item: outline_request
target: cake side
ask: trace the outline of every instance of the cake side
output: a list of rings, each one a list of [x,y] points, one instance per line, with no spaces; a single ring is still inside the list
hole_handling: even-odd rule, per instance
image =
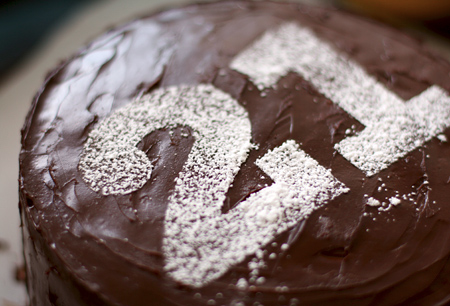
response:
[[[450,250],[447,237],[449,212],[445,205],[448,192],[448,129],[437,126],[438,135],[422,134],[423,142],[407,150],[390,164],[374,173],[358,168],[337,144],[368,130],[371,114],[358,116],[343,104],[335,103],[338,96],[328,92],[306,71],[292,64],[270,85],[257,81],[244,63],[251,63],[243,54],[248,50],[252,61],[253,48],[268,33],[276,34],[285,25],[294,25],[293,31],[305,29],[345,62],[361,68],[375,84],[393,96],[397,103],[416,103],[418,114],[422,112],[419,96],[437,87],[438,101],[446,101],[449,89],[449,64],[429,53],[416,41],[396,31],[339,11],[291,4],[230,1],[171,10],[133,22],[106,34],[70,60],[49,78],[27,120],[22,139],[20,187],[29,293],[38,305],[139,305],[146,300],[160,305],[244,304],[283,305],[359,304],[438,303],[448,300],[450,292],[445,288]],[[183,264],[168,265],[168,208],[178,187],[176,178],[182,172],[202,134],[192,121],[178,121],[153,128],[136,146],[151,162],[151,176],[137,190],[109,194],[95,188],[80,169],[79,163],[91,133],[137,99],[153,101],[155,92],[186,86],[192,88],[206,85],[225,94],[236,106],[231,113],[242,109],[252,129],[245,157],[234,171],[219,201],[222,218],[236,225],[236,212],[256,194],[277,183],[277,176],[264,167],[264,156],[270,156],[290,140],[294,140],[293,155],[301,151],[316,162],[348,189],[312,205],[308,212],[267,222],[285,230],[268,233],[259,252],[250,250],[235,260],[213,261],[197,279],[184,276],[198,270],[181,270]],[[173,241],[191,244],[174,233]],[[220,232],[219,242],[232,241]]]

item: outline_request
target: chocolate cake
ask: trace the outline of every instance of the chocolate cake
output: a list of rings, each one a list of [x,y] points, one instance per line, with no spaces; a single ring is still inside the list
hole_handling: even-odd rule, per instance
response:
[[[101,36],[51,73],[34,100],[22,132],[22,148],[20,156],[20,206],[22,218],[28,289],[32,305],[195,305],[443,305],[450,301],[450,128],[450,64],[429,52],[416,40],[396,30],[332,8],[321,8],[292,3],[227,1],[168,10],[118,27]]]

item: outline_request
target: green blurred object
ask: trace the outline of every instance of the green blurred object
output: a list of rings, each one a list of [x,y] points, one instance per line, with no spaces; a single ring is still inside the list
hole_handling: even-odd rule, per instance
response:
[[[65,19],[78,9],[85,5],[96,2],[92,0],[46,0],[42,1],[30,0],[11,0],[9,1],[1,1],[0,7],[0,75],[4,74],[10,69],[48,34]]]

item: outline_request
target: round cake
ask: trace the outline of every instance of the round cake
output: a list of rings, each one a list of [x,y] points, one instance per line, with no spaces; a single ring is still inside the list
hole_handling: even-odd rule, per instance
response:
[[[450,64],[426,50],[418,41],[396,30],[332,8],[320,8],[291,3],[241,1],[226,1],[167,10],[123,25],[101,36],[51,73],[34,100],[22,132],[22,148],[20,156],[20,199],[28,289],[32,305],[130,305],[234,305],[443,305],[450,301],[450,138]]]

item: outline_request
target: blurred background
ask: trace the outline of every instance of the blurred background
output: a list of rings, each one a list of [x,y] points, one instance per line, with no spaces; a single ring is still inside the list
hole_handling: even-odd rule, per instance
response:
[[[196,0],[40,0],[0,1],[0,142],[1,146],[0,165],[0,251],[0,306],[23,306],[27,305],[23,268],[17,189],[18,165],[17,159],[20,148],[20,130],[33,96],[39,88],[47,72],[91,40],[113,25],[122,23],[145,13],[193,2],[203,2]],[[433,49],[450,59],[450,0],[296,0],[319,5],[331,5],[366,15],[401,28],[421,38]]]
[[[13,69],[14,65],[30,52],[47,36],[59,25],[78,10],[95,1],[69,0],[36,1],[30,0],[11,0],[7,1],[3,1],[0,7],[0,27],[2,30],[0,33],[0,41],[3,42],[0,47],[0,72],[3,78],[9,70]]]

